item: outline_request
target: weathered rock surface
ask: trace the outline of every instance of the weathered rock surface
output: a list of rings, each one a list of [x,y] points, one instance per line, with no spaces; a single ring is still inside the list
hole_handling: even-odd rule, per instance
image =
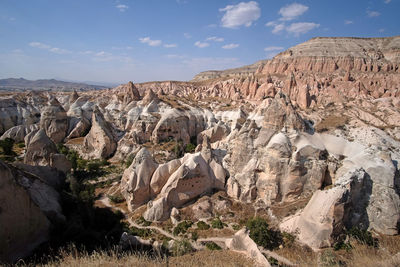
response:
[[[243,252],[250,258],[256,261],[259,265],[260,266],[264,266],[266,267],[271,266],[267,259],[264,256],[258,248],[256,243],[251,239],[246,231],[246,229],[243,229],[237,232],[236,232],[232,239],[228,239],[226,242],[226,247],[231,250],[242,252]]]
[[[68,126],[68,122],[69,122],[66,111],[64,109],[55,97],[49,101],[49,106],[45,107],[41,112],[40,127],[42,129],[46,132],[46,134],[53,142],[57,144],[64,140],[67,134]]]
[[[211,158],[207,159],[207,154],[203,151],[193,154],[186,154],[184,158],[181,159],[181,165],[172,173],[163,187],[159,195],[153,201],[148,204],[148,209],[144,214],[145,220],[156,221],[162,221],[168,218],[172,207],[180,207],[186,203],[214,189],[224,190],[225,177],[217,177],[213,170],[210,166]]]
[[[36,247],[47,240],[49,236],[50,227],[52,222],[59,222],[65,219],[61,212],[61,208],[58,201],[59,197],[58,193],[52,188],[38,178],[24,172],[18,170],[0,161],[0,206],[1,210],[0,215],[0,261],[12,262],[27,255]]]
[[[129,168],[125,170],[121,182],[121,191],[127,201],[128,207],[131,211],[138,207],[148,202],[151,198],[151,193],[150,186],[153,174],[157,168],[158,165],[154,161],[149,151],[145,148],[142,148],[136,155]]]
[[[30,141],[29,141],[24,159],[24,164],[44,166],[50,165],[52,155],[57,153],[57,148],[53,141],[48,137],[43,129],[36,132]]]
[[[299,214],[284,221],[280,226],[282,230],[289,232],[297,233],[298,240],[314,249],[318,249],[331,246],[336,242],[340,234],[343,233],[345,228],[357,227],[362,229],[366,229],[368,225],[368,217],[366,209],[369,201],[372,189],[372,184],[369,177],[363,169],[358,169],[347,173],[336,181],[334,188],[323,191],[316,191],[304,210]]]
[[[84,141],[84,145],[85,157],[94,158],[106,158],[111,156],[115,152],[116,148],[116,142],[113,135],[112,128],[108,122],[104,118],[102,114],[99,109],[95,107],[93,111],[92,118],[92,126],[89,132],[85,137]]]

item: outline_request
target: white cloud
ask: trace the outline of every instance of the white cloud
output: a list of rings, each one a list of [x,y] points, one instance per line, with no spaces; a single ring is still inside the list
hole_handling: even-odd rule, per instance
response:
[[[119,9],[119,11],[123,12],[129,8],[129,6],[123,4],[119,4],[115,6],[117,7],[115,8]]]
[[[285,21],[289,21],[295,19],[300,16],[304,13],[310,8],[306,6],[301,4],[296,3],[292,3],[294,4],[287,5],[283,7],[279,10],[279,14],[283,17],[280,18],[280,20]]]
[[[164,47],[167,48],[176,48],[177,46],[177,44],[164,44]]]
[[[49,49],[52,47],[50,46],[49,45],[38,42],[32,42],[28,44],[32,47],[34,47],[42,49]]]
[[[239,44],[228,44],[221,47],[224,49],[232,49],[240,47],[239,46]]]
[[[391,2],[391,0],[384,0],[384,4],[385,3],[387,4]]]
[[[189,39],[193,37],[189,34],[189,33],[185,33],[183,34],[186,39]]]
[[[51,46],[43,43],[37,42],[30,42],[29,45],[36,48],[48,50],[50,52],[58,54],[68,54],[72,52],[70,51],[65,49],[54,47]]]
[[[200,48],[204,48],[209,46],[209,43],[205,42],[196,41],[194,45]]]
[[[102,57],[110,56],[113,54],[103,51],[96,53],[95,56]]]
[[[292,3],[294,4],[287,5],[281,8],[278,13],[282,16],[276,21],[270,21],[264,25],[268,27],[272,27],[272,33],[277,34],[285,30],[289,33],[293,34],[297,36],[305,33],[311,30],[320,26],[320,24],[309,22],[303,22],[293,23],[289,25],[285,25],[287,21],[295,20],[296,19],[307,11],[310,7],[296,3]]]
[[[239,44],[235,44],[231,43],[233,44],[228,44],[221,47],[224,49],[233,49],[239,47]]]
[[[143,38],[139,38],[140,42],[143,43],[148,44],[150,46],[157,47],[155,46],[159,46],[163,43],[162,42],[161,40],[151,40],[151,38],[149,37],[145,37]]]
[[[67,50],[55,47],[53,48],[52,48],[48,51],[58,54],[64,54],[71,53]]]
[[[286,27],[286,31],[289,33],[291,33],[297,36],[301,34],[304,34],[308,32],[313,29],[317,28],[321,25],[319,24],[308,22],[300,22],[298,23],[292,23],[290,26]]]
[[[277,51],[285,49],[283,48],[285,47],[275,46],[271,46],[264,48],[264,51],[268,52],[273,51]]]
[[[209,41],[222,42],[224,41],[224,38],[213,36],[209,37],[205,40]]]
[[[379,30],[380,34],[381,33],[385,32],[385,30],[386,29],[382,28],[380,29]]]
[[[353,21],[349,20],[346,20],[345,19],[344,24],[349,25],[349,24],[353,24]]]
[[[283,23],[277,23],[273,21],[266,23],[266,26],[271,27],[273,27],[272,33],[278,33],[285,29],[285,24]]]
[[[261,10],[258,5],[258,3],[254,1],[248,2],[241,2],[236,5],[229,5],[224,8],[218,10],[221,12],[225,12],[225,13],[221,20],[223,27],[230,28],[237,28],[243,25],[247,27],[251,26],[253,22],[259,19],[261,15]]]
[[[369,11],[368,9],[367,13],[368,17],[377,17],[381,15],[380,12],[374,11]]]

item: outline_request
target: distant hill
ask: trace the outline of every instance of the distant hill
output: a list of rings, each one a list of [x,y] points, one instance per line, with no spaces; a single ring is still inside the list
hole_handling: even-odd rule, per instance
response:
[[[84,83],[68,82],[52,79],[29,80],[22,78],[8,78],[6,79],[0,79],[0,90],[11,91],[18,91],[37,90],[44,91],[48,90],[53,91],[68,91],[77,90],[75,91],[106,89],[107,87],[99,85],[92,85]]]

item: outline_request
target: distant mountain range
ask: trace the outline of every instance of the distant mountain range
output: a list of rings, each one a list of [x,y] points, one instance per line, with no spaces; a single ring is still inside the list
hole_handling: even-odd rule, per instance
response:
[[[0,79],[0,90],[9,91],[24,91],[33,90],[48,91],[46,90],[55,91],[70,91],[77,90],[75,91],[92,90],[96,90],[108,88],[109,87],[98,85],[93,85],[84,83],[74,82],[69,82],[52,79],[29,80],[22,78],[9,78],[5,79]]]

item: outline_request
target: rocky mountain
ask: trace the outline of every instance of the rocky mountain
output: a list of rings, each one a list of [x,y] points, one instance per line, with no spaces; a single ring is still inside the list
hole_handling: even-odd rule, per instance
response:
[[[3,163],[3,171],[12,181],[39,168],[49,168],[49,172],[67,173],[73,169],[72,178],[66,182],[76,189],[73,177],[80,177],[81,186],[99,184],[97,203],[122,211],[131,226],[137,226],[132,217],[153,225],[151,229],[168,228],[171,223],[180,231],[185,221],[219,223],[224,227],[223,219],[231,237],[215,236],[211,239],[225,248],[242,251],[254,256],[260,264],[267,264],[261,251],[244,230],[234,234],[237,225],[244,226],[241,220],[256,215],[265,216],[277,231],[291,233],[296,242],[317,251],[348,241],[346,236],[349,230],[369,231],[381,236],[394,236],[399,234],[400,216],[400,72],[399,68],[400,37],[383,38],[315,38],[281,53],[272,59],[239,69],[216,72],[202,73],[190,82],[154,82],[135,84],[131,82],[109,89],[92,92],[34,92],[9,94],[0,97],[0,140],[13,140],[24,143],[25,148],[20,156],[24,163],[16,163],[11,167]],[[100,175],[96,168],[105,161],[112,166],[102,169],[106,174],[119,168],[118,179],[106,175],[97,180],[90,180],[91,175]],[[37,232],[26,232],[22,237],[11,231],[8,237],[18,241],[31,240],[35,245]],[[20,187],[27,184],[9,182],[4,186],[29,202]],[[101,194],[109,194],[110,200],[119,195],[123,204],[112,206]],[[5,214],[14,212],[12,206],[5,206],[0,214],[0,221]],[[191,245],[201,250],[205,245],[193,238]],[[49,224],[44,215],[40,230],[47,231]],[[162,230],[162,234],[178,242],[181,237],[177,238]],[[159,241],[140,243],[156,248]],[[58,187],[52,179],[44,177],[46,183]],[[140,240],[124,234],[124,240]],[[29,198],[34,200],[38,197],[33,190]],[[33,212],[40,214],[41,206]]]
[[[0,79],[0,90],[9,91],[29,91],[33,90],[40,91],[48,91],[46,90],[55,91],[71,91],[75,90],[79,91],[84,90],[94,90],[105,89],[105,86],[97,85],[93,85],[82,83],[71,82],[61,81],[53,79],[27,80],[23,78],[8,78],[6,79]]]

